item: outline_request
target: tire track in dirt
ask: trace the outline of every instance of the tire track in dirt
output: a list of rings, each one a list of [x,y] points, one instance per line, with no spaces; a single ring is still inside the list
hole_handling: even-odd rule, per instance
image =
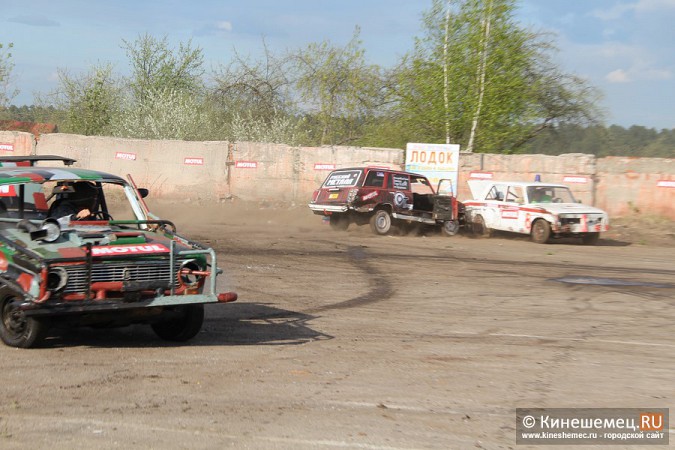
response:
[[[392,297],[394,293],[392,285],[385,275],[381,272],[369,262],[369,257],[362,247],[358,246],[351,246],[347,247],[348,260],[369,278],[370,290],[364,294],[341,302],[326,305],[302,311],[304,313],[312,314],[325,311],[339,309],[345,309],[364,306],[388,299]]]

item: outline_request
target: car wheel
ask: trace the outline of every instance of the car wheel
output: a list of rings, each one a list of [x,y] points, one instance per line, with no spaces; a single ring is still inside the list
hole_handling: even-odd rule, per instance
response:
[[[533,223],[531,231],[531,240],[536,243],[541,244],[548,242],[551,234],[551,227],[548,221],[542,219],[538,219]]]
[[[338,231],[343,231],[347,230],[350,224],[350,220],[346,215],[340,214],[334,214],[329,217],[329,222],[332,229]]]
[[[35,346],[43,340],[49,328],[46,320],[27,317],[19,307],[23,300],[19,297],[12,294],[5,294],[0,302],[0,337],[5,344],[9,346],[21,348],[30,348]]]
[[[481,215],[477,215],[474,219],[472,228],[474,234],[480,237],[490,237],[492,233],[490,228],[488,228],[483,217]]]
[[[385,210],[381,209],[375,212],[371,217],[370,222],[371,228],[374,233],[380,235],[386,235],[391,231],[392,227],[392,218],[389,212]]]
[[[442,228],[442,232],[447,236],[453,236],[457,234],[459,230],[459,223],[456,221],[447,221],[443,223]]]
[[[585,245],[596,245],[599,240],[600,234],[601,233],[596,232],[593,232],[585,234],[582,237],[582,243]]]
[[[151,327],[158,337],[167,341],[182,342],[187,341],[197,335],[202,326],[204,318],[204,308],[202,304],[196,304],[192,305],[187,305],[176,308],[180,314],[180,317],[167,320],[152,324]]]

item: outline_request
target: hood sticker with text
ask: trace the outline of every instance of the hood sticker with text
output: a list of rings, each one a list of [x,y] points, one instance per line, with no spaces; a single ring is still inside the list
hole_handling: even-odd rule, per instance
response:
[[[148,244],[146,245],[128,245],[106,246],[95,246],[91,248],[92,256],[117,255],[138,254],[148,254],[167,253],[170,251],[166,246],[159,244]]]

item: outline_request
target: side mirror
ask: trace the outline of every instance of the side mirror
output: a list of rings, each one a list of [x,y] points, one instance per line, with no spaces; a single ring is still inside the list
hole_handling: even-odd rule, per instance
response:
[[[148,196],[149,192],[150,191],[146,188],[138,188],[137,190],[141,197],[141,198],[145,198]]]

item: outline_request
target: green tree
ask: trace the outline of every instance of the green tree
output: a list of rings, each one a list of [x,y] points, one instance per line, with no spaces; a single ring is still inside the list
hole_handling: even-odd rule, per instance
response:
[[[231,113],[248,114],[260,119],[270,119],[284,112],[291,112],[293,107],[292,96],[292,83],[288,76],[290,68],[288,58],[274,55],[263,40],[263,56],[258,60],[252,60],[242,57],[235,49],[233,59],[226,65],[221,66],[214,75],[215,85],[210,96],[223,110]]]
[[[215,73],[215,85],[209,96],[212,114],[218,123],[223,136],[231,141],[251,141],[281,143],[292,145],[299,145],[308,140],[304,127],[306,122],[298,117],[295,103],[292,99],[294,94],[293,85],[289,77],[291,66],[289,56],[277,56],[272,53],[263,39],[263,56],[257,60],[251,60],[243,57],[235,50],[233,59],[229,64],[221,66]]]
[[[60,129],[65,132],[87,135],[100,135],[109,133],[112,120],[119,110],[118,106],[122,97],[119,79],[114,76],[111,64],[92,67],[87,74],[79,76],[70,74],[64,69],[57,69],[59,82],[56,90],[44,98],[38,95],[38,103],[43,105],[43,110],[50,105],[61,112],[54,117],[59,124]]]
[[[405,57],[398,73],[395,91],[400,110],[398,116],[402,127],[415,131],[415,141],[444,142],[448,140],[484,152],[513,152],[542,130],[563,122],[581,122],[597,117],[592,101],[593,90],[582,79],[564,74],[551,63],[549,54],[554,49],[544,36],[533,33],[517,25],[514,19],[514,0],[459,0],[446,2],[434,0],[432,7],[424,16],[424,36],[416,40],[415,50]]]
[[[208,140],[211,128],[209,118],[200,100],[186,92],[181,92],[167,87],[163,89],[149,89],[145,92],[143,102],[128,98],[124,100],[120,113],[115,116],[111,124],[111,133],[115,136],[132,138],[157,139]]]
[[[129,84],[134,98],[141,103],[150,95],[154,96],[159,92],[175,91],[195,95],[201,95],[203,86],[202,76],[205,72],[203,66],[203,52],[201,48],[193,48],[191,41],[180,43],[177,49],[170,49],[166,35],[161,40],[145,33],[132,42],[123,40],[123,47],[127,53],[132,72]]]
[[[344,47],[335,46],[327,41],[312,43],[293,56],[295,71],[297,73],[296,84],[299,100],[313,117],[317,126],[315,139],[320,145],[353,143],[362,137],[362,125],[373,116],[376,108],[381,102],[381,76],[379,66],[368,65],[365,60],[365,54],[359,37],[360,31],[357,27],[352,38]]]
[[[132,42],[123,40],[123,48],[126,49],[132,75],[124,81],[130,93],[121,103],[121,110],[112,123],[112,132],[115,136],[157,139],[183,139],[187,140],[208,139],[213,128],[206,114],[203,80],[203,51],[199,48],[193,48],[191,41],[179,44],[178,48],[170,48],[166,36],[160,39],[145,33]]]

